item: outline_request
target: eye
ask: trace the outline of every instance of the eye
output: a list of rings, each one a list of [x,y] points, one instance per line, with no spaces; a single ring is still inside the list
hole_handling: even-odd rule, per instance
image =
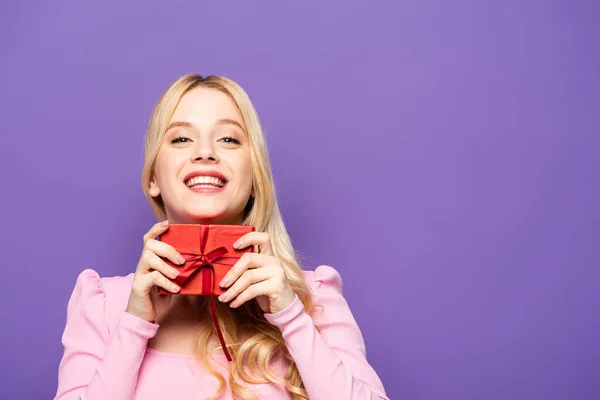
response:
[[[241,142],[237,139],[233,137],[229,136],[225,136],[227,137],[224,137],[220,140],[224,140],[227,143],[240,144]]]
[[[177,143],[186,143],[184,142],[191,140],[187,137],[186,137],[179,135],[178,137],[170,141],[170,143],[174,144]]]

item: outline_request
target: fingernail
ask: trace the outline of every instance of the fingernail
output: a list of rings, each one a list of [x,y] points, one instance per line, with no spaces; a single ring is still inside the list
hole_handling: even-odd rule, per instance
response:
[[[244,240],[240,239],[236,241],[233,245],[234,248],[237,248],[241,246],[243,242],[243,241]]]
[[[225,302],[227,298],[228,297],[226,293],[224,293],[222,294],[218,297],[218,300],[221,302]]]
[[[180,272],[177,269],[173,268],[171,270],[171,274],[173,278],[177,277],[178,276]]]
[[[226,276],[219,284],[219,286],[224,287],[228,286],[229,282],[229,280]]]
[[[178,292],[180,289],[180,287],[176,285],[172,285],[172,287],[173,291],[174,291]]]
[[[168,226],[169,222],[168,220],[164,220],[166,221],[163,221],[159,224],[163,227]]]
[[[177,254],[176,259],[176,260],[180,265],[184,264],[186,260],[185,259],[181,254]]]

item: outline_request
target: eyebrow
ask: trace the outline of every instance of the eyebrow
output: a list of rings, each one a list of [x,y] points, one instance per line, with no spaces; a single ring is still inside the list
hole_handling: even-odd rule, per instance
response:
[[[244,133],[246,132],[242,125],[238,122],[234,120],[230,119],[220,119],[216,121],[216,125],[233,125],[239,127]],[[194,127],[192,123],[183,121],[175,121],[171,123],[167,127],[166,131],[168,131],[173,128],[179,127],[192,128]]]
[[[233,125],[238,127],[245,133],[246,131],[242,125],[236,121],[231,119],[219,119],[216,124],[219,125]]]

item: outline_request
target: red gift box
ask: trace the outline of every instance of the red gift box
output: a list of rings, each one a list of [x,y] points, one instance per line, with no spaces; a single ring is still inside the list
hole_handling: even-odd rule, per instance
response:
[[[166,258],[162,258],[167,264],[177,269],[181,273],[174,279],[169,280],[176,284],[182,288],[177,294],[217,296],[226,291],[217,285],[244,253],[253,251],[253,246],[241,250],[233,249],[233,243],[246,234],[255,230],[254,226],[240,225],[211,225],[189,224],[171,224],[166,232],[160,236],[159,240],[173,246],[186,260],[184,265],[176,265]],[[159,288],[158,294],[171,294],[167,290]]]
[[[246,234],[255,230],[254,226],[240,225],[212,225],[190,224],[170,224],[168,230],[160,236],[159,240],[172,245],[187,261],[182,265],[176,265],[166,258],[162,259],[169,265],[179,270],[180,274],[170,281],[178,285],[182,289],[176,294],[210,296],[210,311],[216,331],[227,360],[231,362],[231,358],[227,350],[217,318],[214,303],[214,296],[218,296],[225,291],[218,284],[244,253],[253,251],[253,246],[241,250],[233,249],[233,243]],[[172,294],[166,290],[159,287],[158,294]]]

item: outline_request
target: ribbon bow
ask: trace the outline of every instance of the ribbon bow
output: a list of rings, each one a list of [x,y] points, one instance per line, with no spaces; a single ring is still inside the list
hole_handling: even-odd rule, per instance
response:
[[[240,257],[223,257],[228,251],[226,247],[222,246],[215,249],[205,254],[205,249],[208,237],[209,227],[202,224],[200,232],[200,249],[199,253],[180,253],[186,261],[183,268],[175,279],[179,283],[183,286],[188,282],[191,277],[200,271],[202,274],[202,293],[211,297],[209,302],[211,315],[220,342],[228,362],[232,361],[226,346],[216,315],[216,311],[214,303],[214,268],[213,263],[216,262],[230,266],[234,265]]]

